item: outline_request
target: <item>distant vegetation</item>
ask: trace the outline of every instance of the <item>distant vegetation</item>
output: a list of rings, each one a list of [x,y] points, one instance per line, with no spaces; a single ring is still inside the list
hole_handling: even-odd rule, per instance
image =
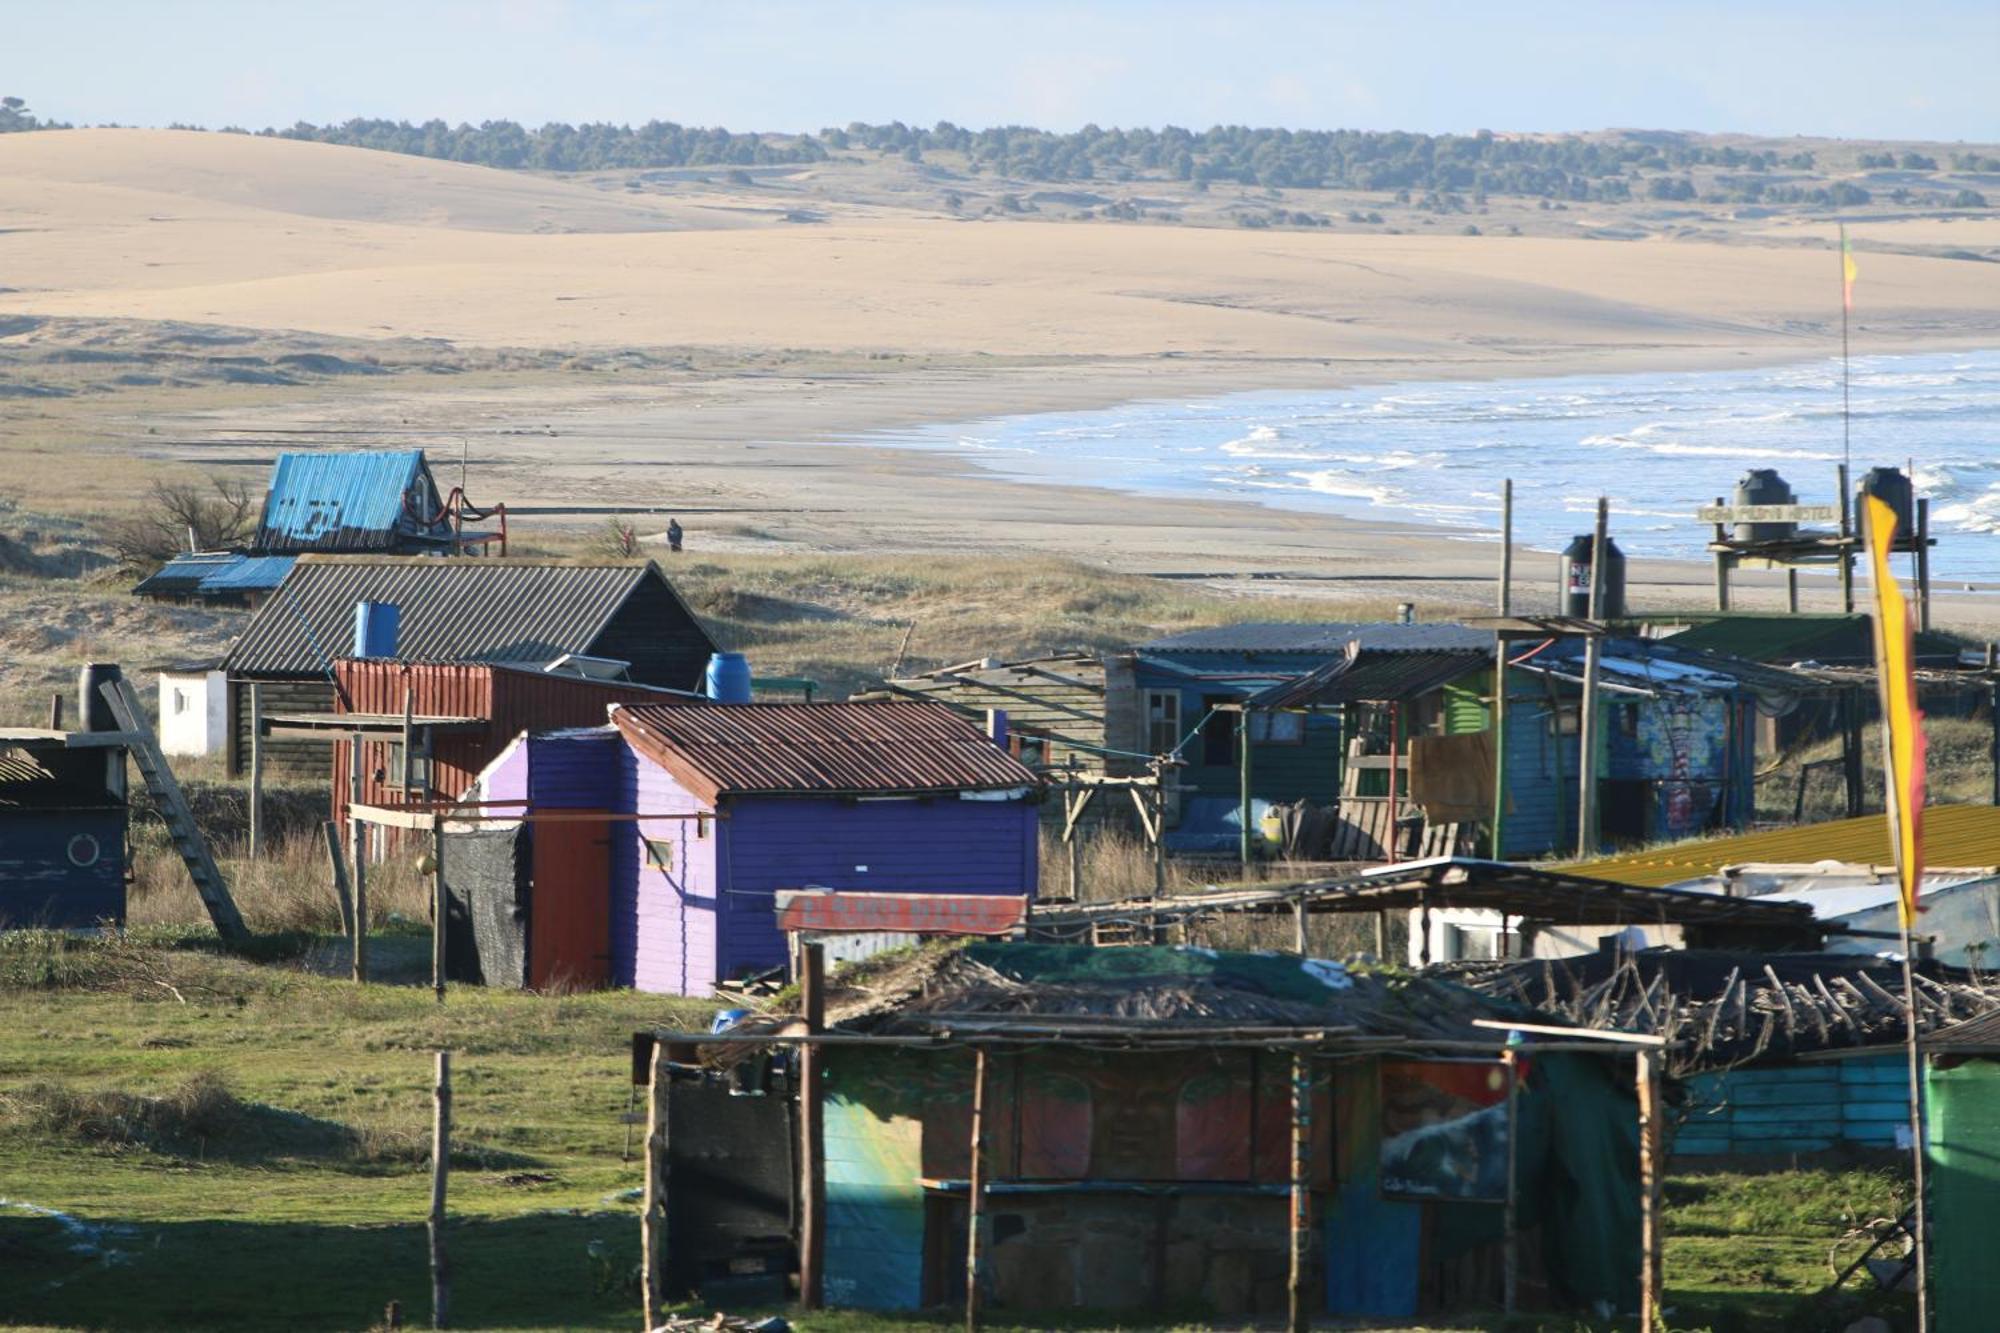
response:
[[[740,133],[653,120],[639,126],[551,123],[533,129],[506,119],[459,125],[356,118],[342,123],[260,130],[258,135],[338,144],[508,169],[571,171],[799,165],[857,152],[939,163],[955,170],[1037,182],[1176,180],[1200,186],[1224,182],[1270,189],[1344,189],[1380,192],[1445,213],[1495,195],[1578,202],[1681,201],[1857,206],[1872,202],[1872,192],[1856,184],[1808,179],[1820,167],[1813,150],[1748,149],[1687,134],[1635,132],[1603,136],[1438,135],[1350,130],[1308,131],[1232,126],[1120,130],[1089,126],[1065,134],[1016,125],[973,130],[942,121],[931,127],[857,122],[811,134]],[[1938,159],[1912,151],[1860,154],[1856,166],[1865,171],[1937,172]],[[1888,195],[1894,202],[1977,208],[1972,191],[1920,197],[1903,188]],[[29,115],[17,97],[0,114],[0,131],[51,127]],[[1948,169],[1961,172],[2000,171],[2000,159],[1954,152]],[[1709,174],[1703,187],[1689,173],[1696,168]]]

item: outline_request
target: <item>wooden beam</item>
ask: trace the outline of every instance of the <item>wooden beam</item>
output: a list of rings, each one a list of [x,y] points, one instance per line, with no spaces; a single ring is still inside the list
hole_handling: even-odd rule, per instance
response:
[[[641,1276],[645,1327],[652,1328],[659,1320],[664,1304],[665,1277],[662,1263],[667,1222],[667,1193],[669,1173],[668,1140],[670,1081],[668,1043],[656,1040],[652,1050],[648,1081],[648,1101],[645,1169],[641,1221],[642,1241]]]
[[[1312,1208],[1310,1185],[1311,1167],[1311,1127],[1312,1071],[1309,1054],[1301,1050],[1292,1054],[1291,1066],[1289,1263],[1287,1288],[1289,1333],[1307,1333],[1311,1323],[1311,1305],[1309,1297],[1310,1247]]]
[[[1600,638],[1592,637],[1585,641],[1584,667],[1579,708],[1578,816],[1577,845],[1579,858],[1595,855],[1598,849],[1598,766],[1597,762]],[[1608,518],[1608,498],[1598,497],[1593,534],[1589,619],[1595,622],[1600,620],[1604,591]]]
[[[446,1199],[449,1172],[452,1101],[450,1064],[451,1052],[439,1049],[435,1054],[434,1113],[430,1205],[427,1222],[432,1290],[432,1328],[447,1328],[450,1302],[450,1277],[445,1245]]]
[[[966,1333],[975,1333],[980,1324],[982,1308],[981,1273],[983,1265],[987,1178],[985,1110],[989,1070],[988,1053],[983,1046],[974,1049],[974,1060],[969,1151],[965,1321]]]
[[[1641,1215],[1640,1329],[1649,1330],[1664,1326],[1661,1321],[1663,1295],[1661,1201],[1662,1172],[1665,1165],[1660,1063],[1654,1051],[1642,1049],[1637,1053],[1636,1085],[1639,1113],[1639,1164]]]
[[[809,1042],[798,1050],[799,1085],[800,1299],[803,1308],[814,1311],[824,1307],[825,1203],[824,1129],[822,1092],[823,1072],[817,1045]],[[824,1037],[825,969],[824,945],[815,942],[803,945],[800,981],[802,1010],[807,1037]]]
[[[361,809],[363,745],[362,736],[357,731],[350,740],[349,842],[351,849],[351,882],[354,911],[352,939],[352,979],[358,983],[366,982],[367,976],[368,912],[366,890],[366,825],[357,815]]]
[[[251,747],[249,785],[249,855],[253,860],[261,856],[263,843],[263,826],[264,738],[262,734],[262,696],[260,683],[253,681],[249,683],[249,705],[251,713]]]

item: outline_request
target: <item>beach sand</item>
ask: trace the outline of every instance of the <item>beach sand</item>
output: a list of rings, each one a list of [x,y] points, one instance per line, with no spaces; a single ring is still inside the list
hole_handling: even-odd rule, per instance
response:
[[[853,443],[872,433],[929,422],[1238,390],[1631,370],[1704,369],[1823,358],[1838,352],[1837,279],[1829,251],[1760,241],[1770,222],[1678,241],[1663,227],[1634,240],[952,219],[927,202],[894,208],[866,190],[844,203],[810,172],[818,222],[793,223],[776,186],[655,197],[581,181],[244,136],[110,130],[0,136],[0,357],[48,336],[41,316],[124,330],[189,324],[333,338],[363,356],[374,339],[434,339],[440,349],[498,349],[474,374],[403,373],[306,385],[178,390],[97,385],[72,397],[0,402],[0,450],[36,445],[150,465],[254,463],[289,445],[421,443],[448,468],[465,440],[475,495],[530,506],[681,515],[693,549],[1041,551],[1138,572],[1214,576],[1248,596],[1353,593],[1454,610],[1490,602],[1494,543],[1223,501],[1161,499],[1003,481],[956,457]],[[1854,345],[1868,354],[2000,345],[2000,266],[1926,255],[1869,254]],[[1705,567],[1640,564],[1633,578],[1664,606],[1707,598]],[[509,347],[599,353],[599,370],[506,369]],[[1524,554],[1516,563],[1534,598],[1554,598],[1542,561]],[[520,519],[521,532],[607,521],[576,512]],[[1941,615],[1985,618],[1982,598],[1939,603]],[[654,353],[628,370],[602,367],[618,348]],[[1809,580],[1813,605],[1830,606],[1830,581]],[[1771,579],[1747,597],[1775,606]]]

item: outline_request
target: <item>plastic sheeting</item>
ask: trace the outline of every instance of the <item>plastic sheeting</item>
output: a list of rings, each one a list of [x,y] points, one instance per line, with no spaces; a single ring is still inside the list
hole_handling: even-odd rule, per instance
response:
[[[531,828],[524,824],[516,827],[447,833],[443,861],[447,908],[447,976],[453,981],[522,988],[529,984],[528,961],[531,879]]]

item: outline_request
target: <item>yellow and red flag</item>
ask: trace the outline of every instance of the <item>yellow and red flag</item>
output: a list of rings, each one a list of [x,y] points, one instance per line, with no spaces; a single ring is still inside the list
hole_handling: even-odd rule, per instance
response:
[[[1897,516],[1891,506],[1872,494],[1863,498],[1866,544],[1875,604],[1874,635],[1882,724],[1888,822],[1899,885],[1901,923],[1906,929],[1914,925],[1918,907],[1918,886],[1923,871],[1922,816],[1925,798],[1925,742],[1914,677],[1914,624],[1909,606],[1889,567],[1889,557],[1896,536]]]
[[[1843,301],[1844,309],[1851,311],[1853,307],[1853,292],[1858,270],[1851,244],[1848,239],[1843,225],[1840,229],[1840,243],[1843,279]]]

